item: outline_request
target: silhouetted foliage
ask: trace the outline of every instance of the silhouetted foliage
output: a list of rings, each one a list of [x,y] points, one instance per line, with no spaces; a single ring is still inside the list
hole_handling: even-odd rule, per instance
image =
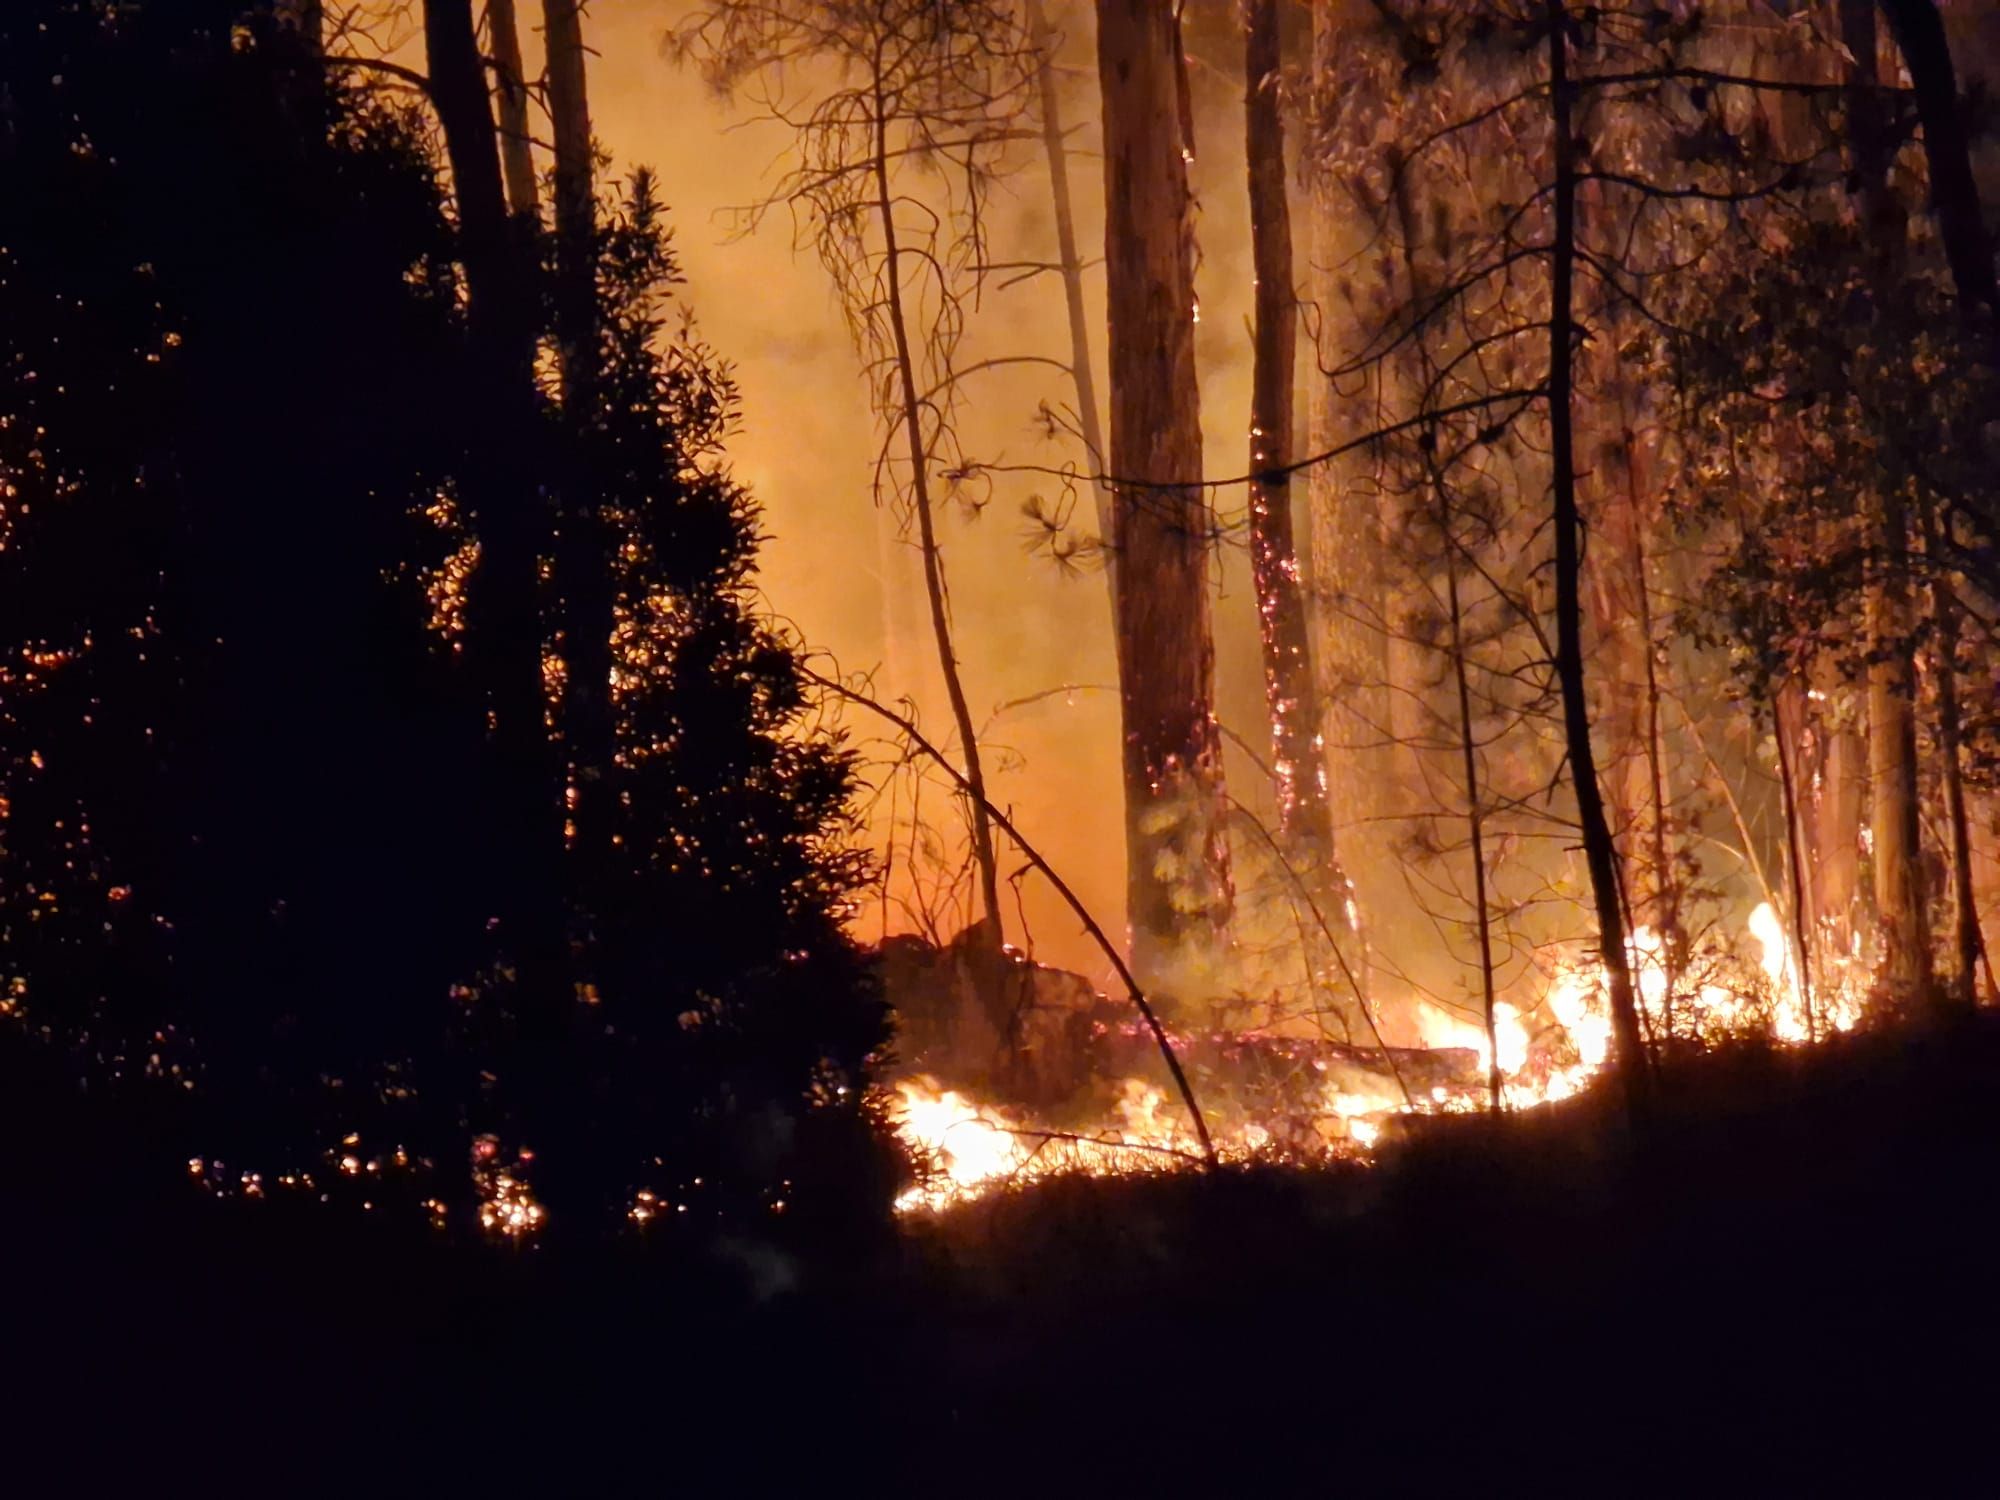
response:
[[[464,1203],[473,1131],[536,1151],[583,1223],[617,1224],[634,1189],[704,1180],[704,1205],[733,1219],[819,1181],[825,1203],[883,1205],[886,1185],[864,1106],[866,1066],[886,1021],[838,918],[860,870],[844,846],[847,754],[811,722],[790,642],[759,621],[751,594],[756,507],[719,460],[734,396],[712,355],[662,322],[674,265],[650,182],[637,178],[600,237],[602,401],[574,417],[532,392],[538,425],[510,449],[540,470],[589,474],[618,549],[602,561],[619,594],[617,838],[605,869],[562,869],[574,982],[561,1035],[519,1027],[532,1005],[490,929],[518,875],[494,811],[505,795],[476,668],[485,642],[461,605],[478,565],[479,522],[458,483],[490,436],[447,202],[422,114],[343,83],[261,15],[231,3],[92,6],[33,0],[0,17],[0,941],[0,996],[92,1086],[150,1077],[185,1107],[159,1107],[162,1152],[213,1154],[268,1174],[316,1168],[333,1186]]]

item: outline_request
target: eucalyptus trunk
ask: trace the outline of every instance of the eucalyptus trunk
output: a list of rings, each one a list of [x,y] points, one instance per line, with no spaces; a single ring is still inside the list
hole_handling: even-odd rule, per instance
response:
[[[509,206],[514,215],[535,218],[539,213],[538,189],[532,156],[527,89],[519,38],[515,0],[487,0],[487,16],[496,75],[502,164]]]
[[[1189,101],[1177,11],[1154,0],[1098,0],[1098,55],[1104,134],[1111,397],[1110,467],[1114,480],[1114,545],[1120,570],[1117,630],[1126,804],[1128,913],[1137,968],[1149,985],[1175,975],[1184,961],[1214,957],[1224,945],[1233,904],[1219,735],[1213,712],[1213,654],[1207,572],[1211,517],[1204,488],[1194,341],[1195,317],[1193,207],[1187,172]]]
[[[1874,892],[1882,949],[1881,977],[1901,999],[1926,999],[1931,993],[1932,967],[1921,858],[1910,587],[1910,523],[1903,494],[1891,485],[1876,497],[1872,553],[1866,584],[1865,611],[1868,642],[1869,772]],[[1875,6],[1869,0],[1840,0],[1841,37],[1855,69],[1847,100],[1850,154],[1874,259],[1877,300],[1885,306],[1897,296],[1905,261],[1906,217],[1889,180],[1895,145],[1880,89],[1880,43]]]
[[[1246,152],[1255,289],[1249,468],[1250,545],[1280,836],[1315,868],[1343,886],[1334,863],[1334,841],[1320,734],[1320,705],[1310,652],[1306,608],[1294,535],[1292,497],[1298,309],[1294,288],[1293,242],[1286,182],[1278,0],[1248,0],[1245,9]]]
[[[1071,353],[1069,363],[1080,431],[1090,468],[1092,492],[1099,539],[1103,542],[1108,595],[1116,618],[1117,559],[1110,549],[1114,529],[1112,492],[1105,476],[1108,457],[1102,430],[1089,337],[1082,259],[1078,244],[1068,169],[1068,154],[1055,69],[1055,39],[1048,26],[1041,0],[1026,0],[1031,44],[1037,53],[1037,86],[1046,160],[1048,166]]]

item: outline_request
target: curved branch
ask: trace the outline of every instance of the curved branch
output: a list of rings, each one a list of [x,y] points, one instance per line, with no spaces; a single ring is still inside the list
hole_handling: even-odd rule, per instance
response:
[[[1003,812],[974,787],[950,760],[925,738],[914,722],[874,699],[802,664],[799,675],[844,699],[870,711],[896,726],[918,750],[945,770],[965,796],[979,800],[991,821],[1009,836],[1034,868],[1051,883],[1113,966],[1153,1036],[1193,1124],[1208,1166],[1218,1166],[1216,1151],[1204,1117],[1165,1028],[1121,955],[1075,893]]]

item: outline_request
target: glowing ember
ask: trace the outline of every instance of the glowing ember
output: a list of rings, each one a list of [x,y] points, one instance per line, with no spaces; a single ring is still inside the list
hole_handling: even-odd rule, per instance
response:
[[[492,1179],[489,1194],[481,1204],[480,1217],[482,1229],[511,1238],[521,1238],[540,1228],[546,1219],[545,1210],[533,1197],[526,1184],[506,1173],[499,1173]]]
[[[526,1239],[540,1229],[546,1221],[546,1210],[536,1199],[520,1172],[532,1158],[532,1153],[523,1150],[514,1164],[504,1164],[498,1139],[488,1133],[476,1137],[471,1150],[473,1182],[480,1199],[479,1217],[482,1230],[514,1240]]]

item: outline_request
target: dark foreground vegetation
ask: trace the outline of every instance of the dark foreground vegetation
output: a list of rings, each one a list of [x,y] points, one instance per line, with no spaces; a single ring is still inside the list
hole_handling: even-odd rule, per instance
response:
[[[2000,1068],[2000,1023],[1984,1014],[1931,1032],[1849,1036],[1812,1053],[1750,1049],[1709,1056],[1665,1079],[1658,1136],[1640,1148],[1598,1097],[1514,1118],[1427,1120],[1373,1169],[1258,1169],[1160,1179],[1074,1179],[998,1197],[835,1255],[786,1234],[718,1242],[700,1231],[572,1253],[464,1247],[306,1204],[215,1202],[168,1175],[101,1107],[14,1090],[6,1095],[0,1201],[10,1328],[5,1368],[9,1463],[86,1480],[130,1471],[174,1490],[211,1473],[288,1490],[366,1478],[390,1494],[421,1479],[600,1492],[615,1475],[658,1486],[809,1474],[817,1485],[1064,1492],[1111,1483],[1181,1491],[1212,1477],[1219,1491],[1333,1492],[1365,1480],[1420,1494],[1459,1484],[1623,1492],[1696,1482],[1720,1492],[1859,1475],[1863,1463],[1929,1494],[1969,1489],[1984,1471],[1980,1416],[1993,1399],[1989,1200],[1996,1177],[1990,1082]]]

